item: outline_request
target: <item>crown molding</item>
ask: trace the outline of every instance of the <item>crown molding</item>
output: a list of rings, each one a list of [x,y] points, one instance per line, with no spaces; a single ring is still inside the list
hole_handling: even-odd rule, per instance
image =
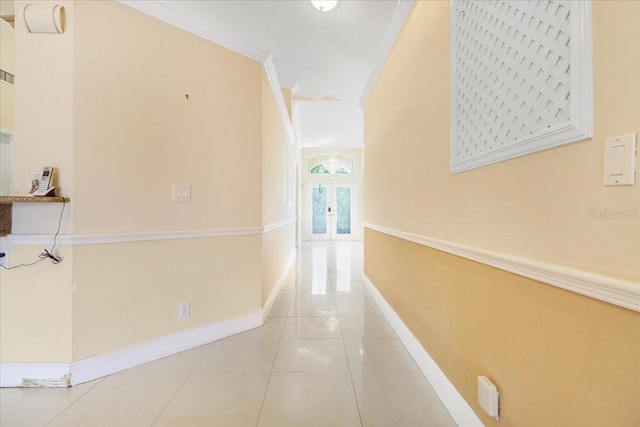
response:
[[[150,16],[172,25],[202,38],[215,43],[240,54],[261,62],[266,61],[269,56],[269,53],[246,43],[227,33],[214,28],[209,25],[205,22],[195,17],[189,16],[170,6],[166,2],[158,1],[118,0],[118,2]]]
[[[277,106],[282,118],[283,122],[290,144],[295,144],[296,140],[292,125],[291,119],[288,112],[282,91],[273,60],[271,55],[267,55],[269,56],[264,60],[263,65],[272,90]]]
[[[393,229],[368,223],[363,223],[364,227],[392,236],[474,261],[566,290],[639,312],[640,312],[640,283],[585,271],[545,262],[513,256],[478,248]]]
[[[379,78],[383,68],[394,45],[408,15],[413,5],[413,0],[398,0],[397,4],[386,32],[377,54],[374,66],[361,95],[360,102],[360,108],[364,109],[375,86]]]

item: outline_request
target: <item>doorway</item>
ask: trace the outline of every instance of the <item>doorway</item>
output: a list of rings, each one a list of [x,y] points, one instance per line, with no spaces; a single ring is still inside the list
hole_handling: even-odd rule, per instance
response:
[[[309,217],[307,221],[307,240],[355,240],[356,231],[354,221],[356,217],[356,184],[348,182],[310,183],[307,188],[307,207],[306,212]]]

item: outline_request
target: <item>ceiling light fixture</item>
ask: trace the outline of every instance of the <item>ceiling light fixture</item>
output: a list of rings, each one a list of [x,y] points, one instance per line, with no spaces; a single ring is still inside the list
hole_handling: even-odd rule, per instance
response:
[[[319,11],[322,12],[326,12],[330,11],[335,8],[338,4],[340,0],[311,0],[312,5]]]

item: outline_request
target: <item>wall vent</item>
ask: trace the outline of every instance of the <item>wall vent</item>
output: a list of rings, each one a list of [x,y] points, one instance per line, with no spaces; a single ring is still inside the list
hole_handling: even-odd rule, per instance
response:
[[[14,75],[4,70],[0,69],[0,80],[10,84],[13,85],[14,83]]]

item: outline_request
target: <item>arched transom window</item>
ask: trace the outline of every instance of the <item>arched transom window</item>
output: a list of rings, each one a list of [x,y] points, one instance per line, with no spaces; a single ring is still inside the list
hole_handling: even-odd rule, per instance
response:
[[[327,154],[313,157],[309,159],[309,173],[314,174],[349,174],[353,173],[354,158],[338,154]]]

